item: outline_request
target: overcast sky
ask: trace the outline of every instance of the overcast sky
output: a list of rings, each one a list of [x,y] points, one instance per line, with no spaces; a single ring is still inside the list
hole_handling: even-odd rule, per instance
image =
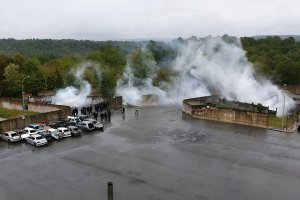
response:
[[[37,38],[103,40],[156,38],[169,39],[180,37],[189,37],[193,35],[201,37],[209,35],[213,36],[227,34],[235,36],[270,35],[278,34],[283,35],[291,34],[295,35],[300,34],[300,0],[0,0],[1,5],[0,20],[0,38],[14,38],[18,39]]]

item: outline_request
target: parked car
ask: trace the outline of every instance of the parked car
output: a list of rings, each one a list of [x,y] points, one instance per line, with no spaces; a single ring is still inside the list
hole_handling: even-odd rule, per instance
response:
[[[48,131],[46,130],[50,129],[52,128],[50,126],[45,126],[43,127],[44,131]]]
[[[58,130],[53,128],[50,128],[45,131],[50,134],[52,137],[52,138],[56,139],[56,140],[64,138],[63,137],[61,133],[60,134]]]
[[[23,133],[24,135],[24,129],[17,129],[13,131],[17,133],[17,134],[21,136]]]
[[[6,132],[5,132],[1,134],[0,135],[1,139],[9,142],[16,142],[21,140],[21,139],[20,135],[13,131],[8,131]]]
[[[57,120],[59,121],[55,121],[47,123],[47,126],[51,126],[49,127],[56,129],[60,127],[66,127],[67,125],[65,121]]]
[[[70,137],[71,135],[71,133],[69,129],[65,127],[59,127],[58,130],[59,133],[61,133],[63,137]]]
[[[95,129],[95,127],[93,123],[89,121],[84,121],[80,122],[77,126],[78,128],[84,131],[90,131]]]
[[[28,127],[31,128],[35,129],[36,130],[43,130],[43,127],[39,124],[29,124]]]
[[[45,131],[46,130],[40,130],[39,129],[38,134],[44,137],[47,141],[48,142],[52,141],[53,140],[51,134],[50,133]]]
[[[45,124],[39,124],[42,128],[43,129],[45,130],[45,126],[46,127],[48,126]]]
[[[26,140],[29,144],[31,144],[35,146],[40,146],[45,145],[47,144],[47,140],[45,138],[38,134],[32,134],[34,135],[30,135]]]
[[[26,140],[26,137],[27,139],[30,135],[37,134],[37,130],[32,128],[26,127],[25,129],[24,127],[24,132],[21,136],[22,140]]]
[[[89,118],[88,121],[92,122],[94,125],[96,130],[100,130],[104,131],[104,125],[101,123],[94,119]]]
[[[58,122],[50,122],[45,125],[52,127],[50,128],[57,129],[59,127],[60,127]]]
[[[67,127],[70,131],[72,136],[81,136],[82,131],[77,127],[75,126],[69,126]]]
[[[67,119],[69,120],[69,124],[75,126],[75,125],[80,123],[81,120],[77,117],[72,116],[68,116]]]
[[[87,115],[78,115],[78,119],[79,117],[80,121],[84,121],[88,119],[90,117]]]
[[[60,120],[55,122],[58,123],[59,127],[64,127],[68,126],[67,121],[65,120]]]

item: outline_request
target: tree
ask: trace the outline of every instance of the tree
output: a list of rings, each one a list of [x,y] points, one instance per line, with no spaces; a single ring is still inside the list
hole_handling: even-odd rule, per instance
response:
[[[26,76],[23,74],[21,74],[20,70],[18,65],[14,64],[10,64],[5,68],[4,72],[4,76],[5,78],[3,82],[3,83],[5,87],[3,92],[4,96],[15,97],[20,96],[21,94],[21,85],[22,79]]]
[[[87,57],[90,59],[97,62],[101,63],[102,65],[114,67],[117,66],[125,66],[126,62],[126,60],[125,56],[120,50],[120,49],[113,47],[109,45],[106,45],[102,46],[100,51],[97,51],[92,53]]]
[[[25,61],[23,67],[21,67],[22,71],[27,74],[32,74],[37,72],[38,70],[39,65],[41,65],[40,61],[37,58],[33,57],[34,58],[30,58]]]
[[[153,76],[153,73],[157,70],[157,66],[156,63],[153,58],[152,55],[144,51],[138,50],[136,50],[130,57],[129,59],[130,65],[133,70],[133,72],[134,76],[140,79],[145,79]]]

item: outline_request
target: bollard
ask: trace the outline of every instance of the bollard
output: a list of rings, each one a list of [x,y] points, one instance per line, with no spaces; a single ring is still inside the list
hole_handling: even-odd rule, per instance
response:
[[[109,187],[107,187],[108,191],[108,200],[113,200],[113,183],[112,182],[108,182],[107,186]]]

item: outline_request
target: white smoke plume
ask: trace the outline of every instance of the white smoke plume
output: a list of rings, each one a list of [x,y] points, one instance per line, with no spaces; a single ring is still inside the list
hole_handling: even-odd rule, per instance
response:
[[[257,77],[254,71],[253,66],[247,59],[245,53],[239,40],[237,39],[227,43],[222,37],[207,37],[202,39],[191,39],[177,44],[178,54],[171,66],[176,73],[173,77],[169,86],[163,90],[157,87],[153,86],[152,81],[152,77],[139,81],[143,83],[139,85],[135,84],[137,78],[133,75],[130,63],[128,64],[124,73],[117,85],[116,94],[123,96],[124,101],[130,104],[136,105],[140,105],[142,100],[143,95],[153,94],[157,96],[160,104],[168,104],[173,103],[182,104],[183,99],[209,95],[214,94],[218,94],[226,99],[250,103],[260,103],[265,106],[269,106],[273,110],[278,109],[278,115],[282,115],[283,111],[283,107],[285,107],[285,115],[289,109],[294,108],[294,101],[275,85],[265,78]]]
[[[63,89],[58,90],[55,95],[55,96],[52,97],[52,103],[61,105],[65,105],[73,107],[81,107],[91,103],[90,99],[88,99],[88,97],[91,93],[91,84],[87,81],[83,79],[84,73],[87,68],[93,66],[88,62],[84,62],[86,63],[82,63],[75,68],[70,71],[69,73],[74,74],[76,81],[76,82],[79,86],[79,88],[77,88],[73,86],[69,86]]]

